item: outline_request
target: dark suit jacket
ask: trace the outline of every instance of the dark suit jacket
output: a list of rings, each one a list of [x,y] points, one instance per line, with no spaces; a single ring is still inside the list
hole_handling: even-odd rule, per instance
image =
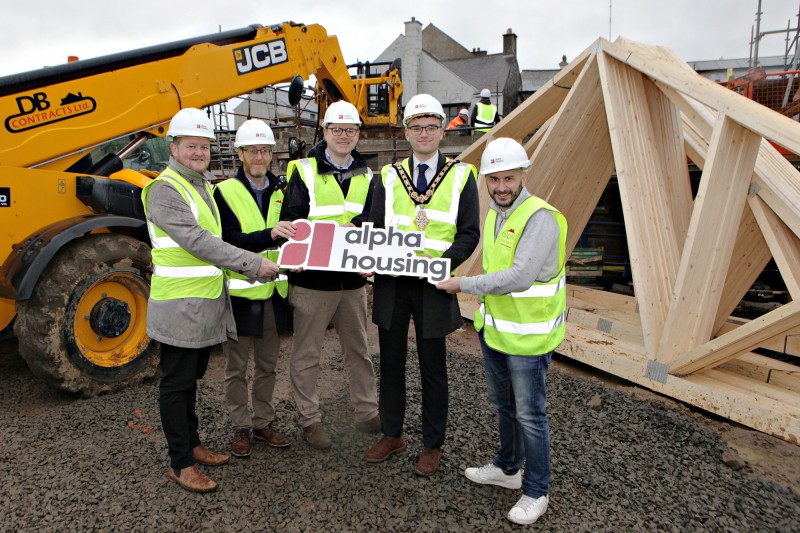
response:
[[[453,244],[442,256],[450,258],[452,270],[456,268],[470,256],[479,242],[480,232],[479,198],[475,174],[471,174],[461,192],[456,224],[457,228]],[[418,280],[423,286],[423,306],[426,312],[426,319],[423,324],[423,338],[433,338],[445,336],[463,325],[457,297],[440,290],[426,280]],[[376,274],[374,284],[372,321],[381,328],[389,329],[393,317],[395,296],[397,288],[397,277]],[[376,227],[385,228],[385,189],[381,179],[375,178],[374,183],[373,199],[369,219]],[[446,157],[439,152],[437,172],[445,165]]]

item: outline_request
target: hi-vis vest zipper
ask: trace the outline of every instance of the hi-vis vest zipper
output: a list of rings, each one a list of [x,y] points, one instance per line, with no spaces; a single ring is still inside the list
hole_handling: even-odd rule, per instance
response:
[[[270,195],[267,216],[265,220],[250,192],[244,184],[238,180],[231,178],[218,184],[217,188],[239,221],[243,233],[251,233],[273,227],[278,223],[283,200],[283,192],[278,190]],[[282,297],[286,297],[288,293],[288,276],[284,273],[279,274],[277,281],[261,281],[257,279],[251,279],[237,272],[225,269],[228,279],[228,286],[231,296],[235,296],[255,300],[265,300],[270,298],[276,289]],[[276,263],[279,253],[278,247],[260,251],[260,255]]]
[[[485,221],[483,251],[483,268],[485,273],[497,272],[511,267],[520,236],[529,218],[541,208],[552,212],[559,224],[559,270],[553,279],[533,282],[530,288],[524,291],[500,295],[487,294],[481,297],[481,304],[474,317],[474,325],[477,331],[483,330],[484,339],[488,346],[503,353],[514,355],[542,355],[552,351],[564,340],[566,317],[566,281],[565,277],[567,225],[565,217],[557,210],[539,198],[530,197],[512,213],[495,239],[496,211],[490,210]]]
[[[148,220],[147,225],[152,247],[153,275],[151,281],[150,297],[155,300],[164,300],[190,298],[216,299],[221,295],[224,281],[223,271],[217,266],[196,257],[180,247],[166,232]],[[165,169],[157,179],[147,185],[142,192],[142,201],[147,212],[146,197],[151,186],[158,181],[167,183],[178,191],[189,206],[199,225],[217,238],[221,238],[220,218],[215,204],[213,213],[206,202],[188,181],[170,169]],[[210,186],[204,182],[205,189],[211,198],[212,194]]]

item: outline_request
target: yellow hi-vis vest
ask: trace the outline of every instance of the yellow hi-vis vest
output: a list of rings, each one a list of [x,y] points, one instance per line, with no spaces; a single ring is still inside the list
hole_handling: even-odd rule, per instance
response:
[[[150,298],[157,300],[166,300],[190,298],[216,299],[222,294],[224,275],[222,269],[211,263],[196,257],[182,248],[163,230],[148,220],[147,225],[152,247],[153,274],[151,279]],[[147,203],[146,198],[152,185],[158,181],[168,184],[177,190],[189,206],[199,226],[218,238],[222,238],[219,213],[214,203],[214,213],[207,203],[189,182],[177,173],[167,168],[152,182],[142,190],[142,201],[147,213]],[[210,184],[203,182],[209,197],[213,197]]]
[[[270,196],[266,221],[250,192],[244,184],[237,179],[231,178],[220,183],[216,186],[239,221],[243,233],[252,233],[273,227],[278,223],[283,200],[283,192],[279,190],[274,191]],[[270,298],[276,289],[282,297],[286,297],[288,293],[288,276],[284,273],[279,275],[276,282],[251,279],[244,275],[225,268],[228,281],[228,287],[231,295],[252,300],[265,300]],[[277,247],[261,251],[260,255],[274,262],[278,260],[279,251]]]
[[[497,111],[497,107],[492,104],[486,104],[479,102],[476,105],[477,109],[475,123],[475,131],[482,132],[488,132],[493,127],[495,118]]]
[[[332,220],[341,225],[348,223],[363,212],[373,172],[367,167],[366,173],[351,177],[346,199],[334,175],[330,174],[321,175],[317,173],[317,162],[315,158],[306,159],[290,161],[287,167],[287,175],[291,178],[296,167],[308,190],[310,202],[308,220]]]
[[[565,260],[567,229],[566,218],[556,209],[537,197],[530,197],[517,208],[503,225],[499,234],[495,239],[496,211],[490,210],[485,220],[483,250],[483,269],[486,274],[508,269],[512,266],[519,239],[527,222],[537,210],[546,209],[553,213],[559,225],[559,272],[554,278],[547,281],[534,281],[528,290],[500,295],[488,294],[481,297],[481,304],[474,317],[474,325],[477,331],[483,330],[484,339],[488,346],[503,353],[514,355],[541,355],[554,351],[564,339],[566,322],[566,299]]]
[[[382,170],[382,178],[385,189],[385,228],[391,226],[404,231],[420,231],[415,222],[416,215],[420,208],[424,208],[428,221],[423,231],[425,235],[425,251],[417,251],[418,255],[427,254],[432,257],[440,257],[452,244],[456,235],[458,211],[461,193],[471,172],[476,176],[475,167],[470,164],[459,162],[452,166],[445,177],[441,181],[427,204],[418,206],[414,204],[395,168],[391,165],[384,166]],[[409,177],[413,175],[409,168],[409,157],[401,163]]]

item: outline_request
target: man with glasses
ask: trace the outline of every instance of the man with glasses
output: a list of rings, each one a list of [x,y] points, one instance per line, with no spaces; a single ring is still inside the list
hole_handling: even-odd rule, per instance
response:
[[[369,462],[380,462],[406,450],[406,442],[402,435],[406,403],[406,366],[409,323],[413,316],[422,388],[422,449],[414,470],[420,476],[431,476],[438,470],[448,414],[448,390],[445,336],[463,325],[457,297],[439,290],[425,279],[403,276],[375,275],[372,319],[379,329],[380,359],[380,410],[383,438],[366,453],[364,459]],[[429,94],[419,94],[409,100],[404,113],[405,136],[413,151],[409,158],[383,168],[381,180],[376,180],[373,204],[369,219],[379,228],[391,226],[404,231],[424,231],[426,248],[422,253],[430,257],[450,258],[453,270],[470,256],[479,242],[479,202],[475,166],[446,158],[438,149],[444,135],[443,122],[446,118],[440,103]]]
[[[367,339],[367,309],[366,280],[357,273],[326,271],[292,271],[289,275],[289,302],[294,310],[294,331],[290,370],[290,379],[303,437],[315,449],[326,449],[332,447],[332,442],[322,422],[317,384],[320,373],[320,358],[328,325],[332,322],[338,335],[349,380],[350,397],[357,429],[362,432],[380,432],[375,373],[369,353]],[[360,117],[354,105],[342,101],[331,104],[326,110],[323,122],[323,141],[314,147],[309,158],[290,162],[287,171],[289,182],[281,219],[291,221],[299,219],[334,221],[343,226],[359,226],[368,219],[372,195],[372,172],[355,148],[359,138]]]
[[[287,278],[282,275],[275,281],[250,280],[236,271],[226,270],[238,340],[229,339],[224,343],[226,400],[233,430],[230,453],[237,457],[248,457],[251,453],[251,435],[273,447],[286,447],[292,442],[272,426],[276,415],[272,397],[276,381],[276,367],[280,350],[280,333],[288,329],[286,315]],[[277,262],[277,249],[281,241],[294,235],[295,228],[291,222],[279,221],[283,198],[283,181],[269,171],[275,138],[269,126],[261,120],[253,119],[244,122],[237,131],[234,145],[241,163],[236,176],[219,183],[214,194],[220,213],[224,241]],[[253,357],[252,393],[248,389],[247,370],[251,352]]]

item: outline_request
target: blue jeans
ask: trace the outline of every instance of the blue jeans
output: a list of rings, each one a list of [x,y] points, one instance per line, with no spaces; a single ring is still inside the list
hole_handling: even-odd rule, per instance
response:
[[[535,498],[547,495],[550,481],[550,439],[545,400],[546,396],[545,386],[548,367],[552,359],[552,352],[543,355],[531,356],[509,355],[495,350],[487,346],[481,332],[480,337],[489,399],[498,414],[500,445],[492,464],[506,471],[515,471],[524,466],[523,485],[523,494]]]

